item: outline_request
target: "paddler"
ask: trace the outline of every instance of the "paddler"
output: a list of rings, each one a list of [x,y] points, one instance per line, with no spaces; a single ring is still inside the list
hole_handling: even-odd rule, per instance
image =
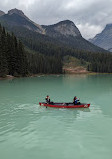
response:
[[[76,104],[80,104],[80,99],[77,99],[76,95],[73,100],[73,104],[76,105]]]
[[[50,102],[50,96],[47,95],[45,99],[47,104],[51,103]]]

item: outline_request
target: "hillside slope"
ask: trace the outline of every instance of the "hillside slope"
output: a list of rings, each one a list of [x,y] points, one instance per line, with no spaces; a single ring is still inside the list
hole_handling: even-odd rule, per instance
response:
[[[66,45],[75,49],[80,50],[95,52],[106,52],[106,51],[92,44],[86,40],[82,37],[80,32],[73,22],[66,20],[53,25],[47,26],[42,26],[33,22],[26,16],[24,14],[22,11],[15,9],[11,9],[13,10],[8,11],[8,14],[2,14],[4,15],[0,16],[0,20],[1,24],[5,26],[7,29],[8,30],[12,32],[13,31],[16,35],[18,37],[22,39],[25,38],[26,35],[28,35],[29,39],[28,37],[27,41],[32,41],[33,43],[39,41],[40,38],[41,40],[41,42],[51,42],[56,44],[59,45],[59,44],[64,46]],[[25,42],[24,44],[26,45]]]
[[[107,50],[112,51],[112,24],[108,24],[101,33],[96,35],[93,39],[89,39],[91,40],[89,41],[96,45]]]

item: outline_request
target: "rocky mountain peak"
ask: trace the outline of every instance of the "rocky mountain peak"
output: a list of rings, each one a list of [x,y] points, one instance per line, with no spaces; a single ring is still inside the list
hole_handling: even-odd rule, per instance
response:
[[[23,12],[24,11],[14,8],[16,9],[12,9],[8,11],[8,13],[5,18],[8,19],[9,23],[9,25],[14,26],[21,26],[33,31],[43,34],[45,34],[44,31],[44,30],[40,25],[35,23],[28,18]],[[10,15],[10,19],[9,17]]]
[[[66,24],[71,25],[71,24],[75,25],[72,21],[68,20],[63,20],[65,21],[61,21],[58,23],[56,24]]]
[[[44,29],[45,27],[46,34],[47,34],[53,37],[58,37],[62,36],[71,37],[69,36],[75,37],[80,36],[81,38],[81,33],[80,32],[73,22],[69,20],[65,20],[60,22],[59,22],[53,25],[46,26],[42,26]]]
[[[90,39],[90,43],[91,42],[96,45],[107,50],[112,51],[112,24],[107,24],[104,29],[103,29],[101,33],[97,34],[93,39]]]
[[[77,36],[81,36],[80,32],[73,22],[69,20],[64,20],[66,21],[62,21],[58,23],[54,26],[54,30],[62,34],[63,35],[68,36],[72,36],[76,37]]]
[[[6,13],[0,10],[0,16],[2,16]]]
[[[28,19],[25,15],[22,10],[19,10],[15,8],[16,9],[12,9],[8,11],[8,15],[16,14],[25,18]]]
[[[104,30],[112,29],[112,24],[107,24]]]

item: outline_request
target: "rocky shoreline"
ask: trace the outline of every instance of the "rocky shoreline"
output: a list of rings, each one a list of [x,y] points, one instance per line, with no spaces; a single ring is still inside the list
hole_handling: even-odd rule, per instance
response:
[[[7,79],[14,79],[16,77],[9,75],[4,76],[6,77],[0,77],[0,80]]]

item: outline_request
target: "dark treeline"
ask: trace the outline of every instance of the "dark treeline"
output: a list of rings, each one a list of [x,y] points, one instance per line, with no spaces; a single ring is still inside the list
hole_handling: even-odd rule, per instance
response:
[[[105,72],[112,73],[112,54],[110,53],[94,53],[86,51],[80,51],[60,44],[56,41],[56,43],[50,41],[50,39],[45,36],[38,35],[38,36],[27,35],[28,33],[27,34],[26,32],[26,36],[21,38],[22,42],[30,49],[28,50],[33,50],[37,52],[35,53],[31,53],[31,51],[25,51],[23,44],[19,41],[17,39],[14,35],[15,34],[10,34],[6,32],[4,28],[0,26],[0,76],[4,76],[8,74],[10,75],[17,76],[26,76],[30,74],[36,74],[40,73],[53,74],[62,73],[62,60],[64,56],[68,55],[73,56],[81,60],[81,61],[85,60],[84,61],[88,62],[88,64],[87,68],[89,71],[98,72]]]
[[[40,73],[49,74],[61,74],[62,72],[62,61],[60,57],[58,56],[50,56],[42,55],[38,53],[33,54],[29,53],[27,53],[28,69],[30,73],[36,74]]]
[[[6,32],[4,28],[0,24],[0,75],[1,77],[5,77],[6,75],[19,76],[26,76],[30,74],[45,73],[62,73],[62,62],[60,57],[58,56],[50,56],[50,57],[43,55],[36,53],[38,54],[29,53],[24,50],[24,47],[20,40],[19,42],[13,33],[12,35]]]
[[[24,48],[21,42],[19,40],[18,42],[16,38],[13,34],[11,35],[7,33],[6,32],[3,26],[3,29],[0,24],[0,76],[4,76],[8,74],[10,75],[17,76],[21,75],[22,76],[26,76],[24,75],[28,74],[28,65],[26,56],[24,52]]]
[[[82,62],[83,60],[89,62],[88,67],[87,66],[88,71],[99,72],[104,73],[108,72],[106,73],[112,73],[112,54],[110,53],[98,53],[86,51],[81,50],[83,51],[76,50],[72,48],[65,46],[66,47],[57,45],[52,44],[52,43],[33,40],[34,41],[27,39],[28,40],[24,39],[23,39],[23,41],[25,44],[26,45],[30,48],[36,51],[38,51],[45,55],[50,56],[58,55],[59,56],[63,59],[64,56],[69,55],[73,56],[81,60]]]
[[[88,68],[88,71],[98,72],[105,73],[112,73],[112,54],[110,53],[100,53],[84,52],[79,51],[75,52],[74,56],[79,59],[82,59],[88,62],[89,62],[88,66],[87,70]],[[73,56],[73,52],[72,50],[72,54]]]
[[[34,50],[41,53],[41,54],[49,56],[56,56],[56,55],[61,57],[62,60],[64,56],[69,55],[73,56],[83,61],[83,60],[88,62],[89,63],[87,68],[89,71],[100,72],[106,72],[111,73],[112,71],[112,54],[105,51],[105,53],[101,53],[101,51],[98,53],[88,51],[84,51],[82,48],[82,52],[80,46],[82,46],[82,43],[77,44],[77,50],[72,47],[72,48],[69,46],[60,42],[57,40],[44,35],[38,34],[36,34],[32,31],[27,31],[27,29],[21,28],[21,30],[20,32],[20,28],[15,28],[15,31],[13,28],[14,33],[20,38],[25,45],[26,46],[32,50]],[[63,38],[62,41],[63,43]],[[69,43],[69,41],[67,42]],[[74,45],[76,45],[75,43]],[[84,46],[83,47],[84,49]]]
[[[76,50],[67,46],[54,45],[53,43],[46,42],[42,42],[42,40],[35,41],[30,39],[31,40],[27,39],[27,41],[24,37],[24,39],[22,39],[26,46],[27,46],[31,49],[38,51],[45,55],[50,56],[58,55],[59,56],[63,59],[64,56],[69,55],[73,56],[83,61],[83,60],[88,62],[89,63],[87,68],[88,70],[89,71],[105,73],[112,73],[112,54],[110,53],[104,52],[106,53],[98,53],[80,50]]]

